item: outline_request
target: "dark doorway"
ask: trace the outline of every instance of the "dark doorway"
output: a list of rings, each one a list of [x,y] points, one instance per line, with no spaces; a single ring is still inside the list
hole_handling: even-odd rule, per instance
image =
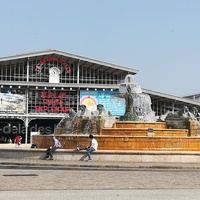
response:
[[[25,129],[24,122],[22,120],[16,119],[1,119],[0,122],[0,143],[10,143],[11,140],[13,144],[15,139],[16,135],[18,135],[22,137],[22,141],[20,142],[24,143],[25,141]]]
[[[42,135],[46,135],[53,134],[54,132],[54,130],[59,122],[60,122],[60,119],[34,119],[36,120],[32,120],[29,124],[29,137],[31,132],[38,132],[40,129],[40,134]]]

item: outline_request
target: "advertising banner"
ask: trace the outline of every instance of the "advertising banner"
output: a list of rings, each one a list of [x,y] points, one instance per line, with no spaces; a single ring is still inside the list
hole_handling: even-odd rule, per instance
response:
[[[0,112],[13,113],[25,113],[26,105],[26,101],[25,90],[23,89],[11,89],[1,88],[0,99]]]
[[[118,93],[119,92],[111,91],[93,91],[81,90],[80,93],[80,105],[82,104],[86,105],[88,110],[95,111],[97,108],[97,104],[102,104],[106,110],[110,111],[114,116],[119,116],[124,115],[125,111],[125,101],[123,98],[119,98],[113,95]]]

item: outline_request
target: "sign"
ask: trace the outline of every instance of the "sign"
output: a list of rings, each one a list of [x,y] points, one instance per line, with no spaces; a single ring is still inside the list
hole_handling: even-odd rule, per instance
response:
[[[111,112],[114,116],[120,116],[124,115],[125,111],[125,101],[124,99],[113,96],[113,94],[117,94],[119,92],[111,91],[93,91],[81,90],[80,93],[80,105],[82,104],[86,105],[87,109],[93,111],[95,111],[97,108],[97,104],[101,104],[104,105],[105,110],[107,110]]]
[[[42,100],[42,105],[36,106],[35,107],[35,111],[38,112],[44,112],[61,113],[67,113],[70,109],[70,107],[64,105],[64,99],[65,99],[67,95],[66,92],[61,92],[57,93],[56,91],[50,92],[52,91],[41,91],[39,94],[39,96]]]
[[[0,99],[0,112],[13,113],[25,113],[26,105],[26,101],[25,90],[23,89],[15,89],[5,88],[1,88]]]
[[[71,73],[71,70],[67,62],[62,59],[60,61],[59,58],[55,56],[51,56],[46,58],[40,60],[40,61],[36,66],[36,67],[35,71],[39,73],[41,73],[41,71],[45,63],[51,61],[56,61],[60,62],[66,71],[67,73]]]

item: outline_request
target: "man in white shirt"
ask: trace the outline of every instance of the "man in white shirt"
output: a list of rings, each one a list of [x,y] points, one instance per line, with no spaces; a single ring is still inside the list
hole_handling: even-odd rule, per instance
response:
[[[91,154],[93,151],[97,151],[98,147],[98,142],[97,141],[91,133],[89,136],[90,142],[90,146],[88,147],[77,147],[78,152],[80,150],[87,150],[88,160],[89,161],[91,161]]]

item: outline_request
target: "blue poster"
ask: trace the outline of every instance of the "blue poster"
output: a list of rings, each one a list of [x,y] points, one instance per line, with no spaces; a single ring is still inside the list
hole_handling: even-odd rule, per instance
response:
[[[80,105],[82,104],[86,105],[88,109],[92,111],[96,110],[96,108],[97,104],[101,104],[104,105],[105,110],[107,110],[111,112],[114,116],[120,116],[124,115],[125,111],[125,100],[122,98],[115,97],[114,94],[118,94],[118,92],[112,91],[93,91],[81,90],[80,93]]]

